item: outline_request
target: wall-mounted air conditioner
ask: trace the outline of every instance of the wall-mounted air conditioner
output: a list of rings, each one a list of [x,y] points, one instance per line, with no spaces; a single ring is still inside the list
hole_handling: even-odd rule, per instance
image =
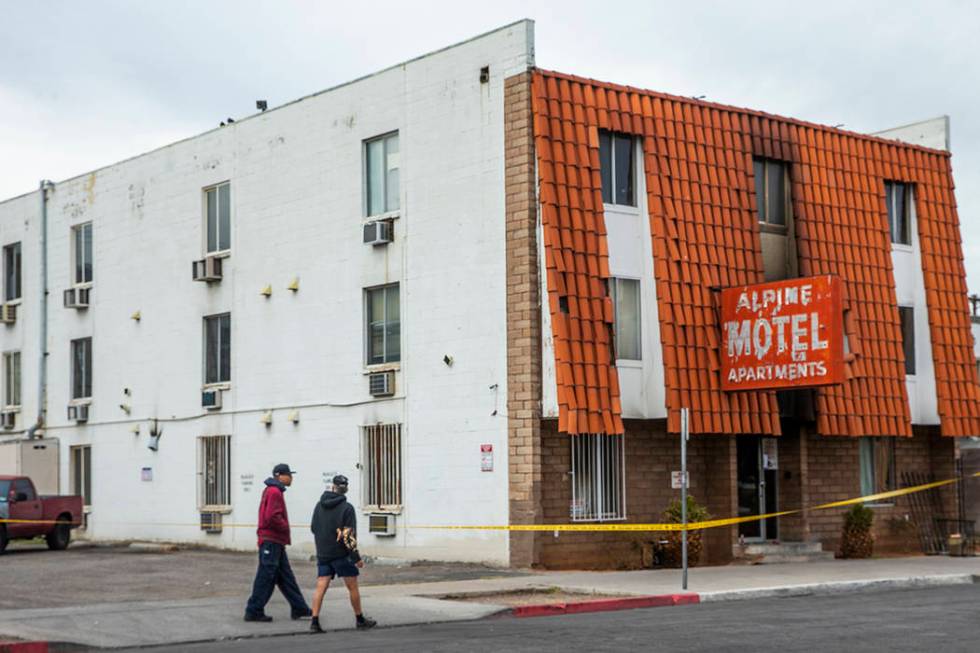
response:
[[[200,512],[200,526],[201,530],[208,534],[220,534],[223,528],[222,513],[210,511]]]
[[[390,396],[394,394],[395,390],[395,373],[391,371],[372,373],[368,375],[369,383],[369,390],[372,396],[378,397],[385,396]]]
[[[192,277],[194,281],[198,281],[210,283],[222,280],[222,259],[217,257],[212,256],[192,262]]]
[[[87,309],[90,304],[90,288],[77,287],[64,290],[64,308]]]
[[[378,220],[380,221],[369,222],[363,226],[363,243],[375,246],[385,245],[393,241],[393,226],[391,222],[386,220]]]
[[[4,410],[0,415],[0,426],[6,430],[11,430],[15,428],[17,411],[15,410]]]
[[[394,536],[396,532],[395,523],[395,515],[390,513],[372,513],[368,515],[369,533],[379,536],[386,537]]]
[[[79,405],[69,405],[67,409],[67,416],[69,421],[74,421],[80,423],[88,422],[89,416],[89,405],[85,404],[81,404]]]
[[[202,392],[202,407],[208,410],[219,410],[222,406],[221,390],[212,388],[213,389],[204,389]]]
[[[2,304],[0,307],[0,323],[7,324],[13,324],[16,322],[17,312],[17,304]]]

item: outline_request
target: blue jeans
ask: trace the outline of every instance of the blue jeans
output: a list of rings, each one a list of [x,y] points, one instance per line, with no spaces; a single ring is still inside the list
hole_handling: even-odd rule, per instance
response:
[[[277,585],[290,605],[293,615],[309,615],[311,611],[298,585],[288,559],[284,546],[278,543],[264,542],[259,546],[259,563],[253,586],[252,594],[247,603],[246,614],[254,616],[263,615],[265,606],[271,597]]]

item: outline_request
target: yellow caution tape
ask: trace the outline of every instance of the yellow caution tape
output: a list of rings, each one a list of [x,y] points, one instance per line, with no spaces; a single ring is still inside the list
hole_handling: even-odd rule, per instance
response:
[[[813,507],[746,516],[691,522],[685,525],[678,523],[601,524],[592,523],[550,524],[468,525],[411,525],[407,527],[422,530],[478,530],[532,532],[584,532],[625,531],[638,532],[700,530],[727,526],[814,511],[843,507],[850,505],[879,501],[920,492],[960,482],[962,478],[953,478],[875,494],[820,504]],[[200,523],[132,522],[102,522],[106,525],[119,525],[161,527],[199,527]],[[78,526],[79,522],[65,522],[53,520],[0,519],[0,523],[39,524],[52,524],[67,523]],[[223,523],[222,528],[258,528],[256,523]],[[963,477],[964,478],[980,478],[980,471]],[[309,525],[296,525],[292,528],[307,528]]]

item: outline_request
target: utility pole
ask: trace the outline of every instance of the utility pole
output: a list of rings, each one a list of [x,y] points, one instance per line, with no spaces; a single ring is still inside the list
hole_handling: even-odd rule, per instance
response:
[[[687,472],[687,458],[688,424],[688,408],[681,408],[681,497],[682,529],[682,589],[686,591],[688,587],[688,538],[687,525],[688,521],[687,508],[687,487],[688,483]]]

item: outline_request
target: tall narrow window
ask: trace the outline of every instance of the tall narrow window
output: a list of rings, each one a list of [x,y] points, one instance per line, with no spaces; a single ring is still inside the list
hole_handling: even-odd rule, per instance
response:
[[[226,509],[231,507],[231,436],[223,435],[221,436],[207,436],[199,438],[199,507],[203,510]]]
[[[90,507],[92,503],[91,478],[91,446],[76,446],[70,448],[70,484],[73,495],[81,496],[85,507]]]
[[[892,243],[910,245],[911,241],[911,228],[910,230],[912,193],[910,184],[895,182],[885,182],[885,188],[887,212]]]
[[[365,491],[364,504],[379,509],[398,509],[402,507],[401,424],[377,424],[363,427],[364,449],[365,464],[363,468],[364,487]]]
[[[74,269],[73,278],[76,285],[91,283],[93,279],[93,240],[92,223],[90,222],[72,227],[73,253],[73,261]]]
[[[230,313],[204,317],[205,355],[205,384],[227,383],[231,381],[231,340]]]
[[[400,205],[399,186],[399,137],[397,132],[365,141],[365,165],[366,211],[368,217],[398,210]]]
[[[914,311],[913,307],[904,307],[899,307],[899,313],[903,348],[905,360],[905,371],[907,375],[916,375],[915,337],[914,320]]]
[[[623,360],[642,360],[641,331],[640,289],[640,281],[635,279],[612,278],[610,282],[610,294],[614,307],[614,341],[616,358]]]
[[[230,183],[224,183],[205,190],[206,232],[207,236],[206,253],[212,254],[230,251],[231,245]]]
[[[21,353],[17,351],[3,353],[4,377],[4,397],[5,407],[10,408],[21,406]]]
[[[859,460],[862,497],[889,491],[896,489],[895,450],[895,441],[893,437],[862,437],[859,444]]]
[[[21,298],[21,242],[6,245],[3,250],[4,284],[4,301],[10,301]]]
[[[92,393],[92,338],[87,338],[71,340],[72,376],[72,399],[86,399],[91,397]]]
[[[367,362],[369,364],[380,364],[400,361],[400,304],[398,284],[395,284],[366,290]]]
[[[571,443],[571,465],[572,499],[570,515],[572,521],[603,521],[622,520],[626,518],[625,470],[625,443],[623,435],[581,434],[568,437]]]
[[[604,131],[599,131],[600,169],[602,184],[602,194],[603,202],[609,204],[636,206],[635,189],[634,140],[632,136]]]
[[[784,162],[761,158],[753,158],[756,197],[757,201],[759,222],[765,224],[779,226],[785,226],[788,212],[789,196],[787,191],[788,165]]]

